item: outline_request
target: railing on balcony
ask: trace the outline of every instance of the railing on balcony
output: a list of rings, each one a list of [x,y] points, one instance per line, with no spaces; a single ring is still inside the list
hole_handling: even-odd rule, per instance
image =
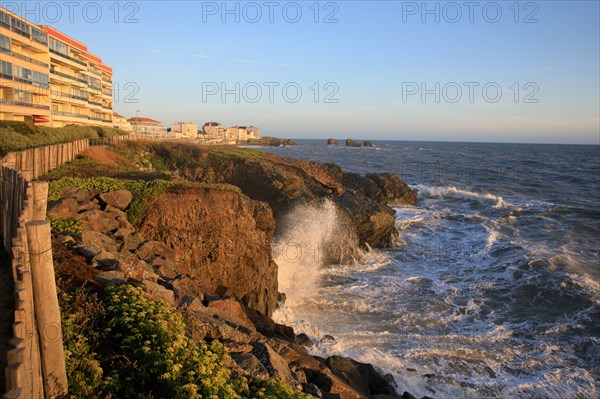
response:
[[[113,84],[112,80],[103,78],[102,79],[103,82],[108,84],[111,85]]]
[[[97,70],[88,69],[88,72],[92,74],[100,77],[102,76],[100,72],[96,71]]]
[[[84,62],[77,59],[61,53],[53,49],[49,49],[50,52],[59,56],[67,59],[81,65],[85,67],[87,67],[87,64]]]
[[[61,111],[53,111],[53,115],[60,116],[74,117],[79,118],[89,119],[91,118],[87,115],[69,112]]]
[[[112,110],[113,109],[112,106],[110,106],[102,105],[102,108],[109,110]]]
[[[0,53],[2,53],[10,55],[14,57],[43,67],[48,68],[49,65],[47,64],[32,58],[15,52],[8,49],[2,48],[0,48]]]
[[[49,110],[51,108],[48,106],[37,104],[26,102],[15,101],[7,99],[0,99],[0,104],[16,106],[21,106],[39,109]]]
[[[74,76],[69,75],[55,70],[51,68],[50,71],[53,74],[67,78],[68,78],[72,79],[81,83],[87,84],[87,82],[85,79],[81,79]]]
[[[93,105],[100,106],[101,108],[102,104],[102,103],[89,100],[88,99],[88,103]]]

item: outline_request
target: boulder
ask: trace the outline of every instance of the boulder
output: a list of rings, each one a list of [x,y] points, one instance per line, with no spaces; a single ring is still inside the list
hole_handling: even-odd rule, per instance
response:
[[[75,248],[75,251],[90,260],[102,252],[106,252],[112,254],[116,253],[117,246],[115,241],[106,235],[95,231],[83,231],[81,235],[81,244]]]
[[[324,392],[327,392],[340,395],[340,399],[369,399],[369,396],[357,391],[336,375],[330,370],[326,368],[321,370],[314,380],[311,381]]]
[[[140,259],[150,261],[157,257],[174,256],[174,252],[168,246],[161,242],[157,241],[146,241],[138,248],[136,252]]]
[[[363,146],[368,147],[375,147],[375,146],[372,141],[368,140],[366,141],[364,141]]]
[[[142,279],[144,290],[148,293],[150,297],[157,299],[161,299],[170,304],[175,306],[175,300],[173,291],[169,290],[163,286],[153,281],[146,279]]]
[[[94,276],[94,280],[100,284],[104,286],[114,284],[118,285],[128,283],[123,273],[118,271],[105,271],[107,272],[102,272]]]
[[[381,193],[377,196],[377,200],[381,203],[385,203],[393,205],[415,205],[417,200],[417,193],[413,190],[396,175],[388,173],[379,173],[375,174],[371,173],[364,176],[368,179],[374,182],[374,183]]]
[[[89,191],[79,187],[69,186],[63,188],[61,191],[61,199],[71,198],[75,200],[80,203],[84,203],[92,201],[92,199],[97,193],[93,191]]]
[[[329,138],[327,142],[328,145],[335,145],[339,144],[338,140],[334,138]]]
[[[256,331],[255,327],[248,317],[240,304],[236,301],[232,299],[218,299],[208,302],[208,310],[213,310],[219,314],[224,315],[225,318],[231,319],[238,324],[243,326],[252,331]]]
[[[104,204],[112,206],[121,210],[126,209],[133,199],[133,195],[130,191],[126,190],[118,190],[107,193],[100,194],[99,198]]]
[[[250,353],[233,353],[231,356],[238,366],[242,368],[248,376],[256,378],[265,379],[269,379],[269,373],[266,368],[254,354]]]
[[[47,215],[54,218],[61,219],[75,218],[78,214],[79,206],[78,202],[74,199],[70,198],[68,198],[55,202],[48,202],[48,208]]]
[[[351,387],[362,395],[369,397],[371,394],[369,387],[369,383],[366,377],[360,374],[351,360],[340,356],[333,356],[326,359],[326,364],[334,374],[345,382]]]
[[[104,233],[110,233],[117,230],[119,226],[119,224],[114,217],[107,213],[100,210],[90,210],[77,215],[77,218],[84,221],[86,225],[86,230]]]
[[[144,261],[140,259],[134,254],[127,252],[118,252],[116,258],[117,262],[116,269],[121,272],[129,279],[130,278],[140,281],[147,280],[154,282],[158,281],[158,277],[154,272],[151,266]]]
[[[152,260],[151,265],[156,274],[157,274],[162,278],[170,281],[176,278],[179,274],[177,268],[177,263],[172,259],[168,257],[157,257]]]
[[[254,342],[252,352],[260,361],[267,370],[270,376],[277,378],[283,382],[295,387],[297,383],[293,378],[289,369],[286,361],[266,343],[258,342]]]
[[[354,147],[360,147],[362,146],[361,143],[355,141],[351,139],[346,139],[345,145],[347,146]]]

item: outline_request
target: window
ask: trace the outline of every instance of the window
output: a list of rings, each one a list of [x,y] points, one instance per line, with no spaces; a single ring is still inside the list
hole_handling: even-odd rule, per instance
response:
[[[14,102],[29,103],[29,104],[33,103],[33,94],[30,92],[25,91],[21,90],[15,90],[14,93]]]
[[[25,36],[30,37],[30,26],[27,24],[15,18],[11,18],[11,26],[19,33],[20,33]]]
[[[11,41],[9,37],[2,35],[0,35],[0,52],[10,53],[11,51]]]
[[[7,27],[10,25],[10,19],[9,15],[1,11],[0,12],[0,25],[3,25]]]
[[[42,72],[33,71],[33,85],[37,87],[44,88],[48,88],[49,79],[47,74],[41,73]]]
[[[13,78],[14,80],[26,83],[32,83],[32,71],[28,69],[20,67],[15,65],[14,67],[13,65]]]
[[[7,78],[12,78],[12,64],[8,62],[4,61],[1,61],[1,72],[2,76],[9,77]]]
[[[47,34],[35,28],[31,28],[32,39],[38,42],[43,44],[47,44]]]
[[[66,56],[68,55],[68,48],[66,44],[59,41],[53,38],[50,38],[50,48],[56,52]]]

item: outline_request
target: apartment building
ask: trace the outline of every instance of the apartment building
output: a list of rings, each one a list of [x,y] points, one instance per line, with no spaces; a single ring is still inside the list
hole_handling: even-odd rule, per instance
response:
[[[47,126],[59,127],[67,125],[90,125],[111,127],[113,110],[112,89],[112,69],[103,63],[101,58],[89,52],[84,44],[48,26],[38,26],[0,7],[0,120],[24,121]]]
[[[133,130],[132,126],[128,121],[126,117],[114,112],[112,117],[113,123],[113,127],[119,129],[123,130],[127,132],[133,132]]]
[[[131,125],[134,134],[147,135],[151,137],[164,137],[167,133],[166,129],[162,126],[160,121],[157,121],[150,118],[142,117],[134,117],[127,120]]]
[[[194,123],[188,122],[177,122],[171,126],[171,131],[167,135],[168,137],[179,138],[198,138],[198,125]]]

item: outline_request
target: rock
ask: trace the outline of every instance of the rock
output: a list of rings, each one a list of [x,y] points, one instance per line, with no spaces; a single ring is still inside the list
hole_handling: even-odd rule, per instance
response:
[[[370,397],[355,390],[344,381],[338,377],[329,369],[322,369],[312,382],[324,392],[328,392],[340,395],[341,399],[367,399]]]
[[[371,173],[364,176],[369,180],[373,181],[381,193],[378,197],[378,201],[381,202],[394,205],[415,205],[417,200],[417,193],[401,180],[397,175],[388,173],[381,173],[375,174]]]
[[[321,343],[332,343],[336,341],[335,337],[331,336],[332,335],[325,334],[320,340]]]
[[[115,270],[119,262],[115,259],[115,255],[113,252],[109,252],[105,250],[102,250],[92,258],[92,266],[102,270],[107,271]]]
[[[204,292],[202,288],[198,284],[198,283],[189,277],[180,275],[175,280],[171,281],[176,298],[180,299],[186,296],[193,298],[199,298],[202,303],[204,300]]]
[[[92,201],[92,199],[96,194],[95,192],[91,192],[79,187],[68,186],[63,188],[61,191],[61,199],[65,199],[70,198],[75,200],[80,203],[84,203]]]
[[[171,188],[150,204],[140,230],[144,236],[163,243],[158,250],[150,250],[145,243],[137,252],[146,259],[152,255],[174,254],[173,258],[177,261],[178,272],[194,277],[193,281],[199,290],[215,295],[232,297],[244,305],[270,316],[275,309],[277,301],[277,266],[273,260],[270,245],[274,223],[268,208],[263,204],[249,199],[232,190],[213,188],[188,186]],[[172,252],[165,249],[173,248]]]
[[[253,347],[252,354],[254,354],[266,368],[270,376],[277,378],[283,382],[295,387],[297,383],[293,378],[289,369],[286,361],[266,343],[258,342],[254,342]]]
[[[48,208],[47,215],[54,218],[61,219],[75,218],[78,213],[79,206],[76,200],[71,198],[67,198],[53,203],[48,202]]]
[[[130,191],[126,190],[118,190],[107,193],[104,193],[99,196],[100,200],[106,204],[122,210],[126,209],[132,200],[133,199],[133,195]]]
[[[85,221],[86,225],[86,230],[104,233],[110,233],[118,229],[119,223],[108,213],[98,210],[90,210],[77,215],[78,219]]]
[[[93,210],[100,210],[101,207],[100,207],[99,203],[95,200],[91,201],[87,201],[82,203],[79,202],[78,213],[80,213]]]
[[[351,387],[365,397],[369,397],[371,394],[369,387],[369,382],[366,377],[360,374],[352,361],[346,358],[338,356],[333,356],[326,359],[326,364],[334,374],[345,382]]]
[[[175,300],[173,291],[171,291],[151,280],[143,279],[142,281],[145,291],[152,297],[157,299],[161,299],[170,304],[175,306]]]
[[[177,263],[170,258],[166,257],[157,257],[152,260],[151,265],[156,274],[157,274],[164,279],[168,280],[172,280],[176,278],[179,274],[177,270]]]
[[[174,253],[168,246],[161,242],[157,241],[146,241],[138,248],[136,252],[140,259],[150,261],[157,257],[174,256]]]
[[[186,309],[186,315],[191,322],[190,331],[192,340],[206,340],[210,341],[215,339],[226,342],[230,341],[238,343],[247,344],[253,341],[254,337],[245,328],[236,325],[223,319],[213,317],[214,312],[210,311],[195,300],[195,306],[191,306]]]
[[[345,146],[356,147],[360,147],[362,146],[361,143],[355,141],[351,139],[347,139],[345,143],[347,145]]]
[[[339,144],[338,140],[334,138],[329,138],[327,142],[328,145],[335,145]]]
[[[496,374],[493,369],[492,370],[489,366],[485,366],[484,369],[484,370],[490,377],[491,378],[495,378],[497,377]]]
[[[85,259],[91,260],[103,251],[112,254],[116,253],[116,242],[104,234],[94,231],[83,231],[81,235],[81,245],[75,248],[76,252],[87,258]]]
[[[243,353],[241,354],[232,354],[233,360],[246,372],[248,376],[264,379],[269,379],[269,373],[266,368],[254,354],[250,353]]]
[[[372,141],[371,141],[367,140],[369,141],[364,141],[363,146],[368,147],[375,147],[375,146]]]
[[[118,271],[105,271],[107,272],[102,272],[94,276],[94,280],[100,284],[104,286],[114,284],[118,285],[128,283],[123,273]]]
[[[405,391],[402,396],[402,399],[417,399],[417,398],[413,396],[413,395],[408,392]]]
[[[251,331],[256,331],[255,327],[248,317],[240,304],[236,301],[232,299],[219,299],[217,300],[213,300],[208,303],[208,309],[217,311],[220,314],[226,314],[225,318],[231,319],[237,324],[241,325],[245,327]]]
[[[304,333],[301,333],[296,336],[296,343],[308,347],[313,347],[314,345],[313,341]]]
[[[71,245],[76,244],[76,241],[72,236],[68,235],[58,235],[56,238],[56,240],[60,243],[64,245]]]
[[[142,234],[138,233],[134,233],[129,236],[124,236],[123,241],[121,245],[120,251],[128,251],[133,252],[137,250],[146,240]],[[116,237],[116,232],[115,235]]]
[[[323,398],[323,395],[320,389],[315,385],[311,383],[303,383],[302,386],[302,392],[313,396],[319,398]]]
[[[121,252],[117,254],[116,259],[118,262],[116,270],[123,272],[126,278],[131,278],[140,281],[149,280],[153,282],[157,282],[158,278],[151,266],[150,266],[144,261],[140,259],[134,254],[127,252]]]

